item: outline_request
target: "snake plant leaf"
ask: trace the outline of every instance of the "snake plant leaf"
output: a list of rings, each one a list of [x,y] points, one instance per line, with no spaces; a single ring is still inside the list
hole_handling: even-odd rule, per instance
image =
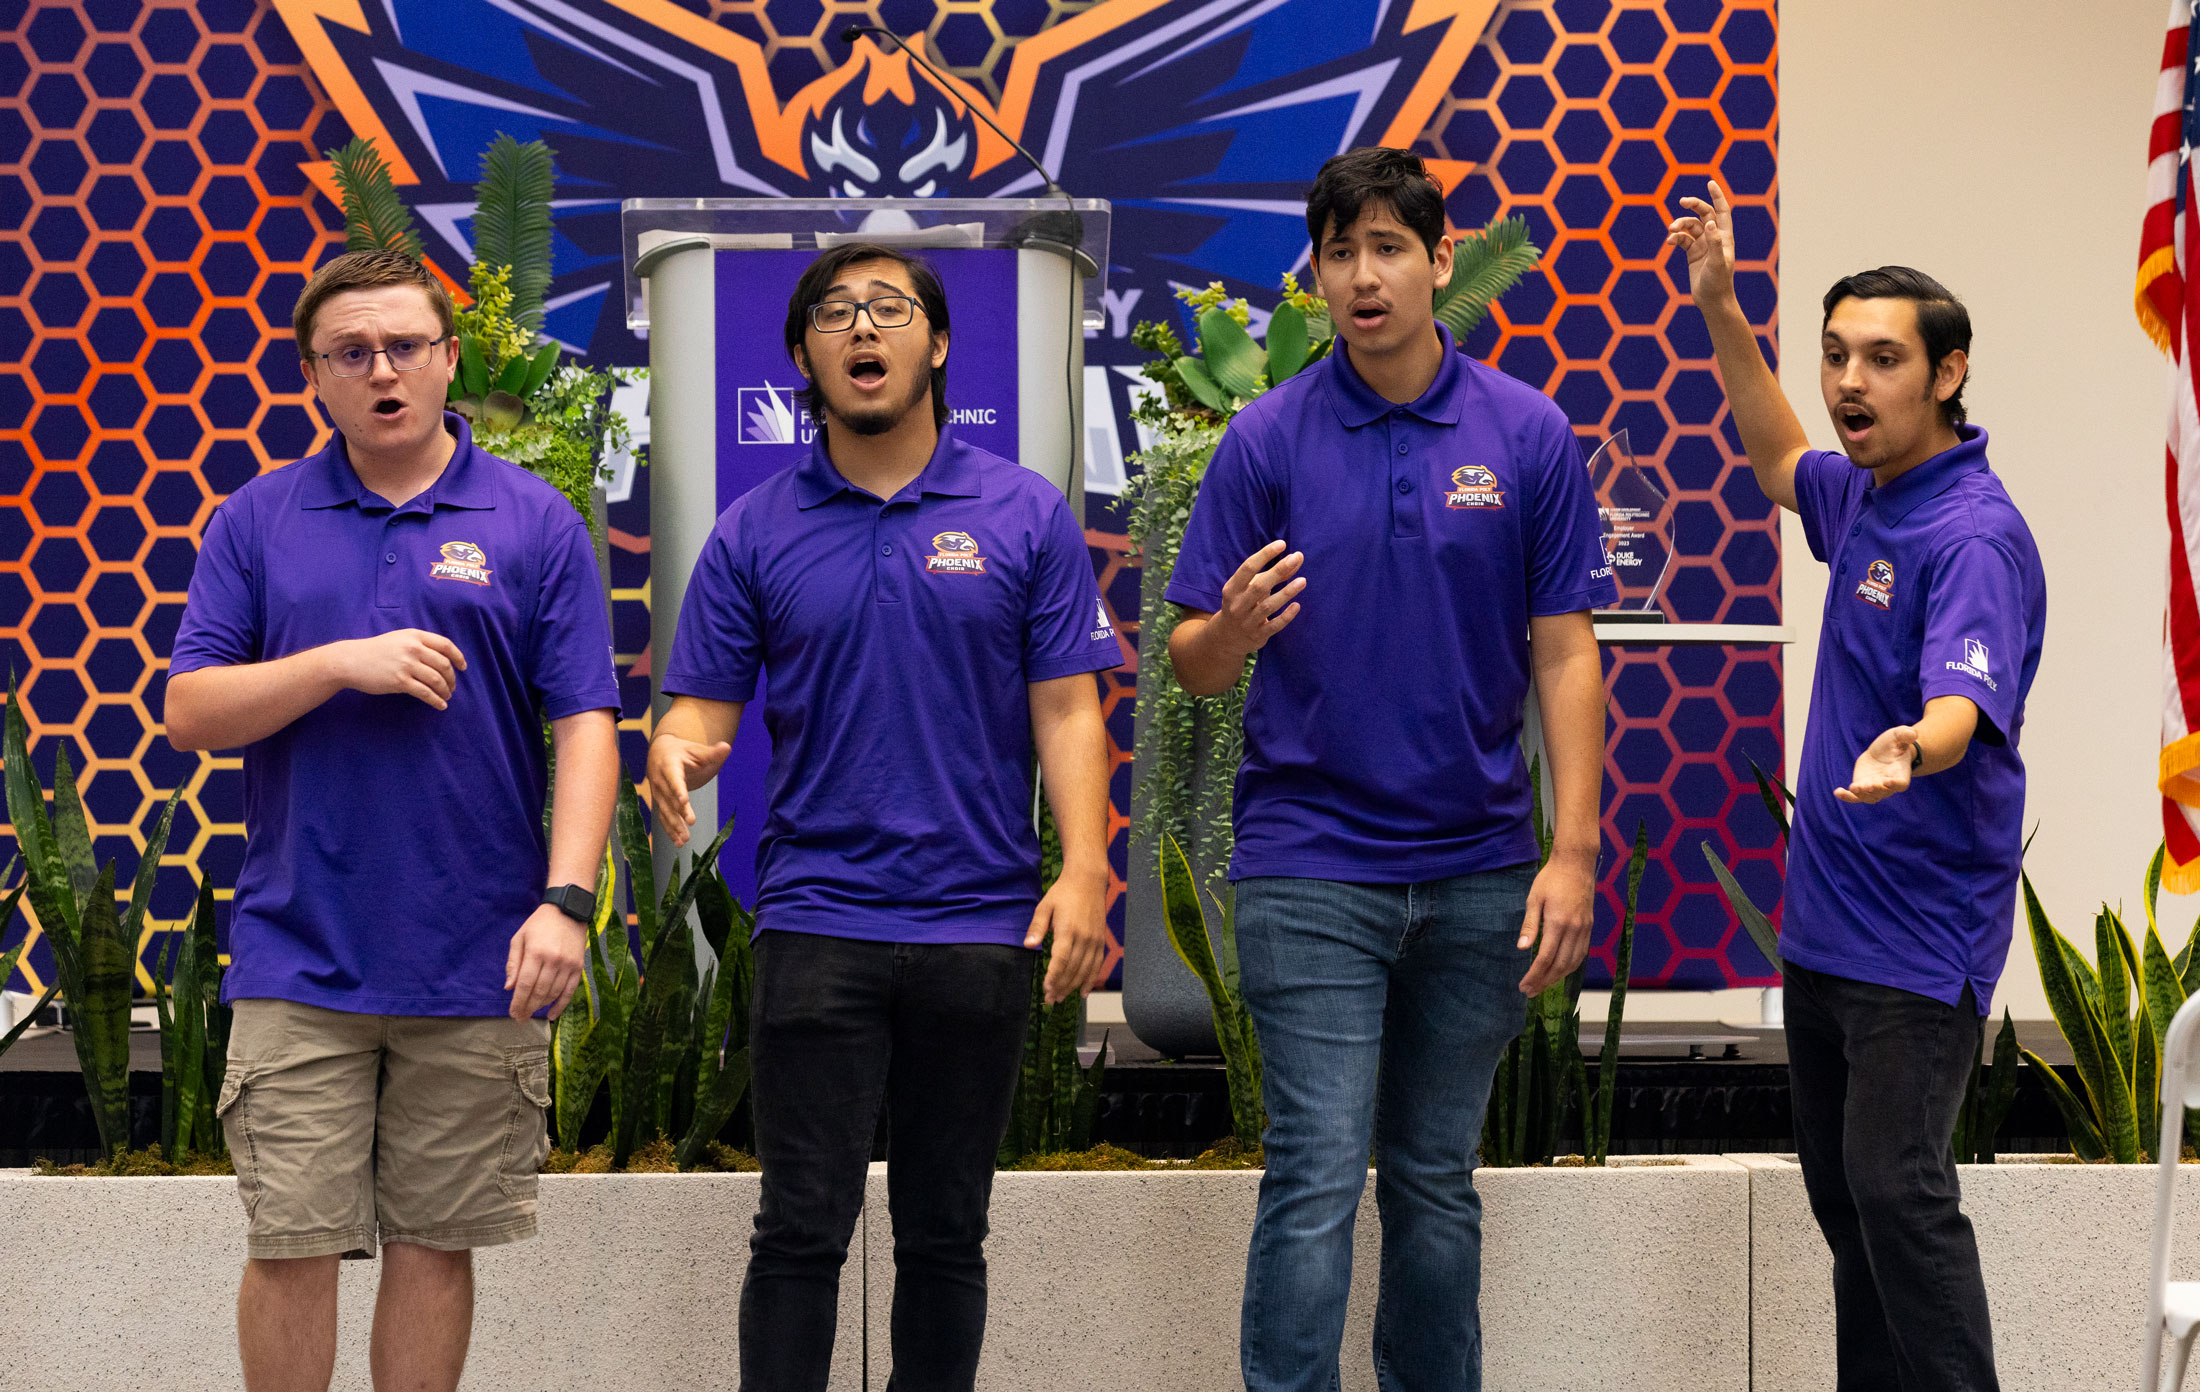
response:
[[[2152,1150],[2158,1142],[2160,1113],[2160,1053],[2143,994],[2134,1028],[2134,1064],[2132,1078],[2132,1093],[2134,1104],[2134,1128],[2139,1160],[2153,1160]]]
[[[170,834],[175,810],[184,787],[179,783],[163,807],[153,829],[148,835],[134,876],[131,897],[122,925],[125,938],[133,943],[140,940],[146,915]]]
[[[1270,318],[1266,336],[1267,373],[1271,384],[1279,384],[1304,368],[1309,361],[1310,345],[1307,317],[1294,305],[1286,301],[1277,306]]]
[[[1201,982],[1212,1000],[1223,997],[1223,986],[1188,859],[1173,837],[1165,837],[1160,859],[1160,878],[1164,904],[1164,924],[1170,942],[1179,957]]]
[[[524,397],[532,397],[545,383],[557,365],[562,350],[561,345],[554,342],[544,342],[529,361],[524,384],[519,394]]]
[[[643,961],[649,960],[653,952],[658,931],[656,873],[651,843],[642,815],[640,800],[630,777],[622,768],[616,815],[617,833],[627,868],[628,890],[635,908]]]
[[[2158,1055],[2164,1044],[2168,1022],[2189,996],[2150,918],[2142,949],[2142,990],[2153,1029],[2155,1045]]]
[[[744,1046],[730,1055],[710,1086],[707,1097],[699,1102],[691,1125],[676,1148],[675,1159],[681,1169],[690,1168],[700,1160],[705,1149],[730,1120],[750,1082],[751,1068],[749,1050]]]
[[[5,1035],[0,1035],[0,1057],[4,1055],[33,1024],[39,1012],[52,1002],[59,991],[59,983],[55,982],[49,986]]]
[[[1175,837],[1165,835],[1159,857],[1165,929],[1176,952],[1207,990],[1218,1044],[1223,1055],[1236,1139],[1247,1148],[1258,1145],[1262,1129],[1257,1041],[1241,1001],[1226,988],[1214,954],[1190,863]],[[1235,926],[1224,919],[1225,933]]]
[[[129,1012],[135,977],[135,958],[130,946],[124,944],[115,907],[113,862],[109,862],[100,872],[84,905],[78,931],[83,963],[80,985],[68,994],[72,1031],[104,1155],[128,1148]]]
[[[1188,392],[1203,405],[1214,411],[1226,415],[1230,412],[1229,396],[1210,374],[1206,366],[1199,359],[1187,356],[1175,359],[1173,364],[1179,380]]]
[[[342,148],[323,151],[333,168],[346,222],[346,252],[395,250],[417,259],[422,256],[422,247],[411,212],[395,191],[390,170],[371,140],[356,136]]]
[[[1612,983],[1605,1033],[1599,1056],[1597,1095],[1584,1126],[1584,1154],[1591,1164],[1602,1164],[1609,1154],[1621,1030],[1631,964],[1640,887],[1646,868],[1649,850],[1646,823],[1640,819],[1627,869],[1626,890],[1621,925],[1615,944]]]
[[[490,390],[492,383],[483,350],[478,339],[471,335],[461,335],[459,343],[459,369],[452,383],[449,395],[454,398],[481,398]]]
[[[2005,1007],[2004,1021],[1995,1041],[1987,1085],[1981,1100],[1978,1132],[1972,1137],[1972,1147],[1981,1163],[1993,1163],[1996,1141],[2012,1104],[2016,1088],[2019,1046],[2012,1018]]]
[[[1201,313],[1198,322],[1204,364],[1215,382],[1227,393],[1241,401],[1250,400],[1262,390],[1261,377],[1267,366],[1267,357],[1242,326],[1221,306],[1210,306]]]
[[[552,210],[555,182],[554,152],[541,139],[523,143],[501,131],[482,154],[472,229],[474,260],[492,267],[510,266],[511,318],[530,333],[541,326],[544,296],[551,280]]]
[[[68,870],[70,888],[77,900],[81,915],[83,902],[97,879],[98,871],[86,813],[81,800],[68,750],[68,740],[62,740],[56,747],[52,819],[57,847]]]
[[[1522,217],[1494,219],[1478,233],[1461,238],[1455,245],[1450,281],[1436,296],[1435,317],[1449,328],[1456,342],[1469,334],[1486,315],[1492,303],[1539,263],[1542,251],[1529,240],[1529,227]]]
[[[2020,874],[2027,916],[2050,1009],[2071,1048],[2080,1077],[2097,1116],[2096,1132],[2107,1154],[2121,1162],[2135,1158],[2137,1145],[2128,1075],[2122,1072],[2111,1048],[2097,997],[2090,1001],[2080,987],[2070,959],[2078,955],[2050,924],[2027,874]]]
[[[2131,1012],[2131,975],[2128,958],[2128,939],[2110,911],[2104,906],[2096,917],[2096,955],[2101,983],[2100,1017],[2115,1067],[2128,1085],[2134,1077],[2135,1053]]]
[[[1790,834],[1790,820],[1787,809],[1794,805],[1794,796],[1783,784],[1768,776],[1752,759],[1750,765],[1761,799],[1777,825],[1783,843],[1789,842]]]
[[[4,745],[0,745],[8,811],[17,838],[32,907],[49,937],[73,939],[77,916],[75,896],[69,889],[70,871],[57,842],[43,791],[37,784],[27,749],[27,725],[19,692],[11,670],[4,724]]]
[[[1763,912],[1756,907],[1715,852],[1708,839],[1703,844],[1703,852],[1728,903],[1760,952],[1776,972],[1785,968],[1777,950],[1777,931]]]
[[[651,1138],[643,1133],[644,1125],[657,1128],[666,1058],[665,1045],[676,1020],[684,1025],[693,988],[694,960],[684,917],[665,924],[646,960],[639,996],[628,1033],[622,1084],[626,1097],[614,1146],[614,1164],[622,1169],[636,1148]]]
[[[2109,1150],[2090,1112],[2048,1063],[2032,1051],[2020,1047],[2021,1057],[2035,1070],[2035,1075],[2061,1115],[2069,1132],[2073,1153],[2086,1162],[2098,1162],[2111,1159]]]

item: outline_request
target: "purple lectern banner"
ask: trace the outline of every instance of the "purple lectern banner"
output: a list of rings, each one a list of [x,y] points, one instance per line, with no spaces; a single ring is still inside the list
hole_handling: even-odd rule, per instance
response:
[[[720,511],[763,480],[806,459],[815,435],[814,423],[797,399],[804,380],[785,349],[782,331],[788,302],[803,271],[819,254],[809,250],[727,250],[716,255],[717,459],[716,504]],[[957,437],[1012,460],[1018,458],[1017,263],[1011,249],[929,249],[917,253],[937,271],[949,306],[951,339],[946,395]],[[720,863],[729,886],[742,903],[755,903],[756,851],[765,813],[764,792],[771,747],[761,716],[766,684],[762,680],[717,783],[719,817],[736,819]]]

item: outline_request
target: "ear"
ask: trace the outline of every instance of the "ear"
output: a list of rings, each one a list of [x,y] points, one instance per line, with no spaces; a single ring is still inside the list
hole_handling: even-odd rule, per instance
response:
[[[446,355],[445,372],[445,381],[447,387],[454,382],[459,361],[458,333],[454,330],[445,336],[444,346]]]
[[[1959,349],[1950,351],[1938,364],[1933,385],[1933,396],[1936,401],[1946,402],[1961,388],[1967,376],[1968,366],[1967,352]]]
[[[799,371],[806,381],[814,380],[814,374],[811,370],[808,361],[805,347],[798,345],[791,350],[791,356]]]
[[[1439,293],[1449,285],[1454,269],[1455,244],[1448,235],[1440,238],[1433,251],[1434,287]]]
[[[317,376],[317,364],[315,360],[302,357],[300,361],[300,369],[302,377],[310,388],[318,395],[319,387]]]
[[[936,369],[943,366],[949,356],[950,338],[946,332],[934,332],[931,337],[931,353],[930,366]]]

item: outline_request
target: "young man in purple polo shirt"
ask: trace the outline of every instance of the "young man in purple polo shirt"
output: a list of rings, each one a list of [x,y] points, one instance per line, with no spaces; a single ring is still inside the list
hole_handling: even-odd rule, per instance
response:
[[[1735,425],[1765,495],[1800,515],[1812,554],[1832,568],[1796,793],[1781,944],[1796,1137],[1810,1201],[1833,1255],[1840,1389],[1977,1392],[1997,1387],[1986,1296],[1972,1227],[1961,1211],[1951,1130],[1980,1053],[1981,1027],[2012,938],[2025,780],[2019,745],[2026,696],[2042,654],[2045,577],[2029,530],[1987,461],[1987,433],[1967,423],[1961,395],[1968,371],[1969,316],[1948,290],[1916,270],[1891,266],[1842,278],[1823,297],[1821,394],[1845,453],[1811,450],[1734,297],[1732,218],[1717,183],[1671,226],[1669,242],[1686,249],[1693,296],[1711,332]]]
[[[171,658],[164,723],[178,750],[243,749],[245,856],[235,889],[226,993],[236,1012],[219,1108],[248,1218],[248,1260],[238,1299],[240,1350],[248,1392],[328,1387],[335,1361],[338,1258],[382,1256],[371,1356],[377,1388],[455,1389],[473,1317],[470,1249],[532,1237],[548,1095],[547,1025],[577,984],[596,875],[616,798],[616,686],[605,603],[586,526],[557,490],[473,445],[466,422],[441,410],[457,358],[450,302],[430,272],[402,253],[341,254],[306,283],[293,321],[305,375],[338,432],[321,453],[245,484],[210,519]],[[556,747],[555,791],[546,768],[543,721]]]
[[[1471,1179],[1492,1075],[1532,996],[1579,965],[1592,927],[1605,697],[1589,610],[1616,598],[1585,464],[1565,417],[1548,397],[1460,353],[1431,310],[1453,261],[1440,191],[1411,153],[1369,147],[1326,162],[1307,200],[1314,269],[1340,340],[1327,360],[1262,394],[1233,419],[1205,476],[1166,597],[1185,609],[1169,651],[1180,683],[1200,696],[1228,688],[1256,650],[1235,808],[1235,918],[1243,987],[1261,1040],[1269,1131],[1243,1307],[1241,1363],[1249,1392],[1323,1392],[1336,1387],[1356,1210],[1373,1145],[1384,1235],[1373,1355],[1385,1387],[1404,1392],[1472,1392],[1480,1387],[1480,1205]],[[1532,674],[1556,791],[1553,855],[1539,874],[1520,731]]]
[[[829,250],[807,269],[790,300],[784,332],[819,433],[808,460],[761,483],[722,514],[692,575],[662,685],[674,698],[649,751],[653,809],[680,844],[695,820],[687,792],[716,776],[761,678],[773,748],[759,851],[752,1091],[764,1185],[739,1312],[743,1392],[822,1392],[836,1325],[837,1287],[882,1106],[889,1126],[889,1200],[895,1244],[891,1385],[906,1392],[965,1392],[974,1385],[987,1309],[983,1243],[995,1156],[1007,1122],[1029,1009],[1036,946],[1053,935],[1045,998],[1055,1002],[1098,985],[1106,948],[1108,757],[1094,672],[1120,664],[1080,528],[1064,499],[1040,475],[956,440],[947,429],[948,306],[936,275],[919,260],[875,244]],[[1042,898],[1033,814],[1034,757],[1061,837],[1062,874]]]

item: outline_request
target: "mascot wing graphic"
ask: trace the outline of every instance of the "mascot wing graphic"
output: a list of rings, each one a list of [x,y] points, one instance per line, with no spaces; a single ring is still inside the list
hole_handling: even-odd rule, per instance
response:
[[[1116,268],[1147,284],[1217,279],[1259,294],[1305,255],[1301,197],[1318,159],[1359,144],[1410,144],[1427,124],[1496,8],[1496,0],[1109,0],[1020,42],[1008,57],[997,110],[982,90],[952,76],[938,83],[899,54],[859,38],[840,65],[802,83],[739,28],[714,23],[669,0],[272,0],[294,39],[353,131],[374,138],[428,231],[431,255],[450,269],[471,256],[467,222],[480,152],[498,132],[549,143],[559,167],[554,273],[546,324],[565,343],[616,362],[643,354],[621,320],[619,202],[632,197],[831,197],[1032,196],[1038,177],[971,112],[981,105],[1079,195],[1113,200]],[[1448,191],[1471,166],[1439,162]],[[325,167],[307,171],[333,195]]]

